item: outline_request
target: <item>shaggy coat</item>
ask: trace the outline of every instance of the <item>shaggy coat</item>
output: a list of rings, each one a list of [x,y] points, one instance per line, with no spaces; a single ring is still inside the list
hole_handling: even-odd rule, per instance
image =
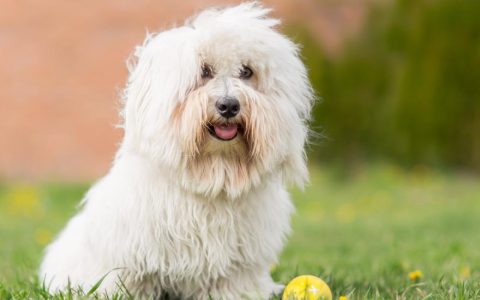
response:
[[[265,299],[282,288],[272,281],[269,270],[276,262],[290,228],[290,215],[294,210],[285,186],[289,181],[301,186],[308,178],[304,149],[308,131],[307,125],[313,100],[312,91],[296,45],[274,29],[279,22],[268,17],[269,10],[254,2],[220,10],[212,9],[204,11],[181,27],[148,36],[144,43],[136,49],[124,95],[123,124],[125,135],[110,172],[90,189],[83,200],[81,209],[47,249],[40,271],[40,279],[53,291],[63,290],[69,285],[87,290],[105,276],[99,290],[111,294],[124,287],[139,298],[158,298],[164,295],[186,299]],[[226,117],[220,112],[219,102],[232,98],[239,110]]]

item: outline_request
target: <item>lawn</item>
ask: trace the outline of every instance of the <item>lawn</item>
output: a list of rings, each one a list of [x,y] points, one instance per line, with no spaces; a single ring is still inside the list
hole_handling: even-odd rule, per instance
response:
[[[300,274],[312,274],[323,278],[330,286],[336,300],[340,296],[346,296],[350,299],[480,299],[480,178],[469,175],[435,171],[422,167],[406,170],[389,165],[376,165],[366,168],[358,168],[347,173],[336,167],[312,167],[311,183],[303,192],[296,190],[292,191],[297,210],[293,220],[293,232],[277,266],[272,266],[272,273],[275,279],[285,283]],[[42,250],[75,211],[77,204],[87,188],[88,184],[34,184],[4,183],[0,187],[0,299],[41,299],[50,297],[36,280],[36,271],[42,254]],[[72,295],[60,295],[59,299],[69,299]]]

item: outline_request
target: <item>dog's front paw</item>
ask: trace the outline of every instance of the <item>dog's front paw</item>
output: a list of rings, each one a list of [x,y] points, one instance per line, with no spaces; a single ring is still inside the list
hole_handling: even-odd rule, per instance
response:
[[[285,285],[277,283],[274,283],[274,284],[270,297],[271,299],[277,297],[279,297],[278,298],[282,296],[283,291],[285,287]]]

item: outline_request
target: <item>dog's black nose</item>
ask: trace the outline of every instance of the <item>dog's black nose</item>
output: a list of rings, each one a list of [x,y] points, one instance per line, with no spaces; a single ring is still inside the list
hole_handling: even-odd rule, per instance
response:
[[[216,109],[220,115],[226,118],[230,118],[235,116],[239,113],[240,109],[240,105],[239,101],[235,98],[231,97],[223,97],[216,101]]]

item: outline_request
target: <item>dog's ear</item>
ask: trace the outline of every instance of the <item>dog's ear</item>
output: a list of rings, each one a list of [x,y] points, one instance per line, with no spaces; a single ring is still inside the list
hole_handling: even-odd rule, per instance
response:
[[[170,113],[178,102],[183,100],[196,83],[199,68],[198,57],[196,53],[195,31],[188,27],[182,27],[169,30],[156,35],[148,35],[143,44],[136,49],[133,60],[129,67],[130,74],[124,94],[124,108],[122,114],[124,121],[125,138],[147,140],[151,137],[158,135],[160,128],[168,122]]]
[[[291,183],[295,185],[301,189],[309,182],[309,173],[307,165],[307,156],[305,147],[309,144],[309,139],[312,133],[306,124],[302,129],[298,128],[293,138],[296,140],[291,143],[291,147],[288,155],[283,165],[283,178],[286,183]]]
[[[292,106],[287,111],[295,110],[297,114],[288,116],[293,119],[287,124],[296,124],[285,129],[289,132],[290,139],[289,150],[286,159],[283,165],[284,180],[293,183],[302,188],[308,180],[308,171],[306,161],[305,147],[308,143],[313,132],[309,128],[309,124],[311,117],[311,111],[316,99],[315,94],[308,77],[308,73],[300,57],[299,47],[285,37],[278,44],[279,48],[275,51],[281,58],[282,63],[276,65],[276,69],[273,71],[276,75],[273,80],[276,82],[271,86],[275,87],[275,93],[282,99],[281,103],[287,103]]]

